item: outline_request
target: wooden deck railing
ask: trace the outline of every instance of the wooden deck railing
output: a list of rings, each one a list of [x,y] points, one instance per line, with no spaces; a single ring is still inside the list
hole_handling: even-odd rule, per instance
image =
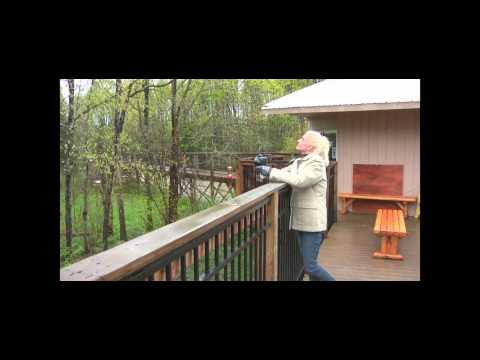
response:
[[[60,270],[61,281],[136,280],[170,281],[175,280],[243,280],[297,280],[303,277],[302,261],[293,233],[289,228],[290,200],[290,189],[286,184],[271,183],[254,189],[223,203],[136,238]]]

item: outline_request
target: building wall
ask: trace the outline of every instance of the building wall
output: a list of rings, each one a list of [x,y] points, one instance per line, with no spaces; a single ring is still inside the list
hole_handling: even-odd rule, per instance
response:
[[[338,192],[352,192],[352,180],[353,164],[371,164],[404,165],[403,194],[407,196],[416,196],[420,190],[420,115],[419,110],[370,111],[307,115],[312,130],[337,130]],[[415,205],[410,205],[408,210],[410,217],[414,215]]]

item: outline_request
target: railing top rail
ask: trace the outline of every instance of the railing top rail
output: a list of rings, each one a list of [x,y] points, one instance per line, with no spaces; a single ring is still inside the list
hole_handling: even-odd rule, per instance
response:
[[[142,268],[179,247],[200,236],[222,223],[226,222],[242,212],[288,185],[282,183],[269,183],[240,195],[232,199],[183,219],[131,240],[96,255],[87,258],[60,270],[60,281],[79,281],[118,280]]]
[[[257,154],[260,152],[232,152],[216,151],[212,151],[210,152],[183,152],[186,154]],[[290,155],[294,153],[284,152],[277,152],[269,151],[265,151],[261,153],[264,154],[285,154]]]

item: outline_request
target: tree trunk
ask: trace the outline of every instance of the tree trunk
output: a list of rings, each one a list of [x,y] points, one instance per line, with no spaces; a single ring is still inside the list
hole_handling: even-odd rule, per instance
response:
[[[68,79],[69,94],[68,115],[67,138],[65,160],[65,168],[64,166],[65,174],[65,217],[66,243],[67,247],[71,252],[72,246],[72,182],[72,170],[73,166],[71,156],[73,140],[74,102],[74,79]]]
[[[140,174],[138,170],[137,166],[135,166],[134,171],[135,171],[135,175],[137,188],[140,188],[141,184],[140,179]]]
[[[214,196],[215,198],[214,191],[214,161],[213,154],[211,154],[210,157],[210,190],[211,200],[213,204],[215,201]]]
[[[113,129],[114,129],[113,145],[114,151],[112,164],[110,166],[110,171],[105,177],[104,206],[104,219],[103,234],[104,250],[108,249],[108,237],[113,231],[113,213],[111,213],[113,209],[112,205],[111,198],[118,160],[118,146],[120,134],[123,126],[121,116],[121,112],[122,80],[117,78],[116,84],[114,119]],[[112,216],[112,220],[108,221],[110,216]],[[111,226],[109,228],[109,221]]]
[[[84,208],[82,214],[83,221],[84,239],[84,253],[86,254],[90,254],[92,253],[91,248],[89,241],[88,234],[87,236],[88,228],[88,224],[87,220],[88,216],[88,196],[89,174],[89,163],[87,159],[86,164],[86,172],[84,186]]]
[[[71,252],[72,244],[72,212],[71,214],[72,206],[72,202],[71,197],[72,199],[71,178],[71,174],[67,173],[65,175],[65,215],[66,243],[67,247]],[[66,163],[69,163],[68,159]]]
[[[121,164],[120,147],[120,138],[123,128],[125,116],[127,110],[131,87],[133,83],[130,84],[128,93],[125,99],[122,98],[123,89],[121,79],[116,79],[116,85],[114,123],[113,150],[113,161],[110,167],[110,171],[109,175],[110,179],[109,184],[109,193],[105,194],[109,197],[109,201],[111,205],[111,194],[114,181],[116,180],[118,185],[116,193],[117,195],[117,201],[119,208],[120,239],[123,241],[127,241],[127,236],[125,218],[125,214],[121,192],[121,169],[120,162]]]
[[[109,202],[110,204],[110,213],[108,225],[108,232],[109,236],[113,235],[113,216],[114,212],[113,205],[111,198],[111,196],[113,192],[113,183],[111,186]]]
[[[146,185],[147,205],[147,210],[145,227],[147,232],[151,231],[153,230],[153,226],[152,205],[152,194],[150,181],[149,176],[147,173],[145,183],[146,181]]]
[[[178,126],[177,119],[176,94],[176,87],[177,83],[175,78],[171,83],[172,97],[171,117],[172,125],[172,132],[171,134],[172,138],[171,153],[169,171],[170,178],[169,189],[169,198],[168,209],[167,224],[172,223],[176,221],[178,217],[177,211],[178,199],[178,187],[179,181],[178,174],[179,152]]]
[[[142,128],[144,132],[144,139],[147,156],[145,158],[148,162],[149,165],[152,165],[151,157],[149,136],[150,132],[149,125],[149,90],[148,86],[149,84],[149,80],[145,78],[144,83],[144,105],[143,124]],[[152,195],[149,172],[145,173],[145,186],[147,201],[147,210],[145,226],[147,232],[152,231],[153,229],[152,204]]]
[[[104,217],[103,226],[103,243],[104,245],[103,250],[107,250],[108,248],[108,238],[110,234],[109,231],[110,218],[111,210],[111,191],[109,196],[108,194],[107,196],[108,188],[105,192],[103,200]]]
[[[122,241],[128,241],[127,234],[125,218],[125,213],[123,200],[122,193],[122,187],[121,170],[119,169],[117,170],[118,174],[117,178],[118,184],[116,193],[117,195],[117,201],[119,212],[120,237],[121,242]]]

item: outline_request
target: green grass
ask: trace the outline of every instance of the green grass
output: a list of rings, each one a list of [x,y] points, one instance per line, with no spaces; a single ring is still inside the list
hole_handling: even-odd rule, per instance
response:
[[[145,233],[146,233],[144,217],[146,213],[146,198],[143,192],[131,186],[125,186],[123,196],[128,241]],[[88,204],[89,202],[88,217],[88,231],[94,244],[94,254],[103,251],[102,230],[103,232],[103,210],[101,197],[101,193],[96,191],[94,187],[89,190]],[[60,267],[67,266],[88,256],[84,254],[84,241],[83,236],[74,236],[72,240],[72,249],[71,253],[67,250],[65,239],[65,221],[64,217],[65,205],[65,195],[61,186],[60,193]],[[83,232],[82,214],[83,208],[83,194],[78,191],[76,191],[72,212],[73,232],[74,234]],[[199,201],[198,208],[193,209],[188,198],[183,197],[179,199],[178,208],[179,219],[183,218],[210,207],[209,203]],[[113,234],[109,238],[109,248],[113,247],[121,243],[120,238],[117,203],[115,194],[112,195],[113,213]],[[164,225],[163,220],[154,206],[152,204],[153,230],[158,229]],[[160,194],[158,192],[153,195],[159,207],[161,205]]]

